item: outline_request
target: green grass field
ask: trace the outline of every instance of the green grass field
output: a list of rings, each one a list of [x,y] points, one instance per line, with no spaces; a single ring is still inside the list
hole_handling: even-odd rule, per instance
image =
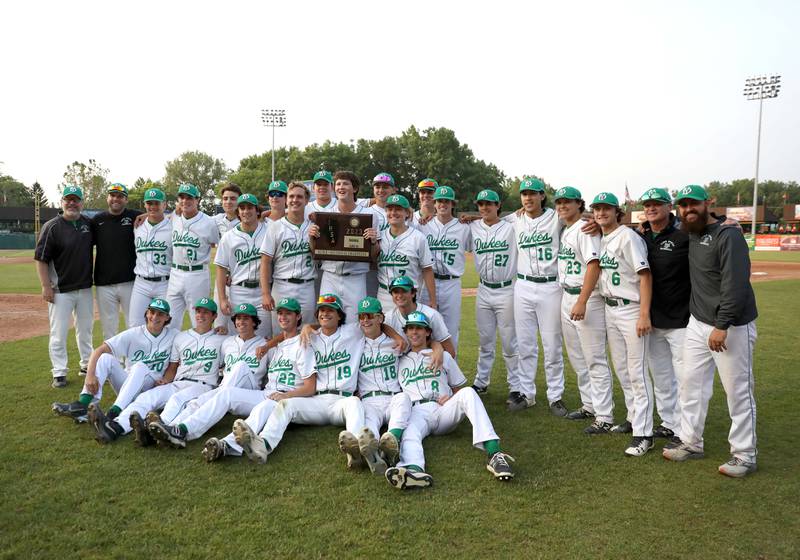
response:
[[[260,558],[272,555],[303,557],[454,557],[579,558],[796,558],[800,543],[797,526],[800,485],[796,463],[798,440],[793,411],[796,407],[796,297],[800,280],[756,284],[760,314],[755,358],[759,417],[759,473],[742,480],[724,478],[715,469],[729,457],[726,436],[729,425],[722,388],[716,383],[706,427],[707,459],[686,464],[667,463],[657,450],[640,459],[626,458],[622,452],[628,440],[625,436],[586,437],[581,432],[584,424],[555,418],[541,405],[514,415],[503,410],[506,388],[501,364],[495,366],[493,383],[485,401],[505,449],[516,457],[517,480],[509,484],[496,483],[484,468],[485,456],[470,446],[471,432],[466,422],[451,435],[426,439],[428,466],[436,485],[420,493],[401,493],[367,472],[348,473],[336,445],[337,428],[293,427],[265,467],[234,459],[207,465],[199,457],[203,439],[190,443],[186,450],[136,448],[128,437],[110,446],[97,446],[88,427],[51,414],[50,402],[73,400],[80,389],[79,377],[72,375],[67,389],[51,390],[46,336],[0,345],[6,373],[0,376],[0,453],[3,506],[0,510],[0,558],[188,558],[211,557]],[[465,298],[460,363],[469,378],[473,376],[477,350],[473,298]],[[567,370],[566,402],[572,408],[579,404],[572,369]],[[234,419],[228,415],[209,435],[225,435]],[[70,339],[70,362],[77,371],[76,348]],[[544,392],[541,365],[537,380],[540,393]],[[617,393],[618,416],[623,408],[621,394]],[[102,401],[105,408],[113,401],[108,393]],[[95,341],[100,342],[99,324],[95,326]]]

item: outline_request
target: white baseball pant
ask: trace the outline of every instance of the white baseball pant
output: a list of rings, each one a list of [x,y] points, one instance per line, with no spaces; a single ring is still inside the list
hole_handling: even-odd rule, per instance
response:
[[[656,408],[664,426],[679,435],[680,427],[680,406],[678,396],[678,373],[683,369],[683,357],[685,333],[686,328],[665,329],[653,328],[649,338],[649,350],[648,363],[653,382]]]
[[[358,323],[358,303],[366,297],[366,273],[352,274],[344,276],[327,271],[323,271],[323,274],[320,287],[320,294],[327,294],[329,293],[337,295],[341,300],[346,317],[346,323]]]
[[[126,328],[131,326],[129,315],[134,281],[129,282],[100,286],[96,286],[96,297],[98,313],[102,328],[104,340],[107,340],[117,334],[119,330],[119,316],[120,310],[123,312]]]
[[[202,396],[213,393],[213,397],[209,399],[192,414],[181,420],[176,419],[175,424],[183,424],[187,429],[187,440],[193,440],[199,438],[222,419],[228,412],[238,416],[245,416],[251,414],[254,408],[265,401],[265,395],[263,391],[229,386],[219,388],[215,391],[207,393]],[[269,400],[273,407],[277,405],[276,401]],[[241,455],[241,449],[237,444],[236,447]],[[231,434],[230,440],[235,441]],[[257,428],[262,429],[263,424]]]
[[[681,411],[681,425],[680,436],[682,441],[694,449],[702,451],[704,426],[709,402],[713,392],[714,371],[716,366],[726,396],[731,425],[728,437],[731,455],[745,461],[755,462],[757,454],[756,421],[756,407],[754,394],[753,351],[757,335],[755,323],[728,327],[726,342],[727,350],[713,353],[708,346],[708,339],[714,327],[699,321],[691,315],[686,331],[683,359],[684,367],[679,374],[679,391]]]
[[[134,281],[130,300],[130,308],[127,316],[130,327],[139,326],[145,324],[145,314],[148,307],[152,300],[156,298],[166,299],[168,284],[168,280],[163,280],[158,282],[148,281],[141,277],[137,276],[136,280]]]
[[[250,367],[245,362],[239,362],[228,372],[224,376],[219,386],[212,390],[204,393],[186,404],[179,414],[172,420],[171,424],[175,425],[182,423],[200,409],[205,403],[214,398],[217,393],[227,387],[254,390],[259,390],[259,382],[255,377]]]
[[[312,425],[328,425],[345,426],[346,430],[355,435],[364,427],[364,408],[360,399],[354,396],[346,397],[335,394],[322,394],[309,397],[298,397],[281,400],[269,417],[263,430],[260,434],[268,443],[271,450],[275,449],[280,442],[289,423]]]
[[[520,378],[518,348],[514,319],[514,310],[513,285],[500,288],[489,288],[481,283],[478,287],[476,301],[476,319],[479,337],[479,353],[477,363],[477,371],[474,384],[479,387],[487,387],[490,383],[491,373],[495,359],[497,331],[499,331],[503,356],[506,369],[509,388],[513,391],[519,391]]]
[[[107,380],[118,395],[129,373],[122,367],[120,363],[112,354],[107,353],[101,355],[98,360],[95,367],[95,374],[98,380],[99,388],[97,392],[93,394],[94,402],[100,401],[102,397],[104,384]],[[81,394],[92,394],[84,383]],[[138,363],[136,365],[146,368],[144,364]]]
[[[194,271],[184,271],[173,268],[170,276],[166,298],[170,306],[173,328],[182,329],[184,312],[188,310],[191,326],[195,327],[194,305],[197,300],[204,297],[209,297],[210,287],[209,270],[205,266],[202,270]]]
[[[520,377],[518,387],[512,387],[511,390],[520,392],[530,399],[535,399],[536,393],[535,379],[538,365],[538,352],[537,331],[541,335],[544,357],[544,368],[547,385],[547,401],[552,404],[562,398],[564,390],[561,320],[560,321],[561,286],[555,282],[537,283],[518,278],[514,286],[514,319],[519,352]]]
[[[609,348],[616,373],[624,392],[627,411],[627,419],[631,422],[633,429],[633,436],[651,437],[653,428],[653,386],[647,371],[647,357],[649,346],[649,335],[638,337],[636,327],[640,311],[639,303],[633,302],[628,304],[613,306],[605,305],[605,315]]]
[[[393,395],[376,395],[361,399],[364,408],[365,426],[370,429],[376,438],[380,438],[380,429],[383,425],[387,425],[389,430],[395,429],[406,430],[411,412],[411,401],[405,393],[400,392]]]
[[[457,353],[460,325],[462,300],[461,293],[461,278],[455,278],[453,279],[435,279],[435,284],[437,304],[437,309],[442,316]]]
[[[422,441],[429,435],[442,435],[453,431],[466,416],[473,428],[472,443],[474,447],[484,450],[484,442],[499,439],[494,429],[483,404],[476,392],[469,386],[458,391],[443,405],[433,402],[423,403],[413,406],[408,426],[402,437],[399,466],[415,465],[425,469],[425,459]]]
[[[91,288],[87,288],[63,293],[58,292],[54,293],[54,303],[48,303],[48,311],[50,330],[50,334],[48,347],[52,368],[53,377],[66,376],[68,371],[67,336],[70,325],[70,320],[74,319],[75,329],[75,334],[79,352],[81,369],[87,367],[89,358],[92,352],[93,306]]]
[[[148,412],[164,408],[161,414],[161,418],[166,424],[170,424],[187,402],[214,388],[209,385],[183,380],[157,386],[138,395],[134,401],[122,410],[116,421],[123,429],[125,434],[131,432],[130,416],[134,411],[139,413],[144,418]]]
[[[606,357],[606,334],[604,300],[597,294],[592,294],[587,301],[585,318],[576,322],[570,318],[572,309],[579,298],[579,294],[571,294],[564,292],[562,296],[561,309],[561,320],[564,342],[570,362],[575,371],[583,409],[593,413],[596,419],[603,422],[613,423],[613,386],[612,375]]]
[[[283,298],[293,298],[297,300],[301,307],[302,324],[314,324],[316,320],[315,316],[316,296],[314,292],[314,281],[309,281],[299,284],[280,279],[274,279],[271,292],[275,305]],[[272,328],[272,333],[280,333],[281,331],[277,321],[277,312],[271,312]]]
[[[155,386],[155,382],[163,377],[163,372],[154,372],[147,367],[144,363],[139,362],[133,365],[128,372],[121,387],[117,392],[117,397],[113,405],[123,410],[129,405],[142,393],[151,389]],[[118,361],[112,357],[112,360],[119,365]]]
[[[241,286],[231,285],[227,290],[232,313],[230,316],[224,315],[220,309],[214,324],[215,326],[225,326],[229,335],[237,334],[232,318],[236,311],[237,306],[243,303],[249,303],[256,308],[261,323],[256,331],[257,336],[268,339],[272,338],[273,328],[273,321],[272,312],[263,309],[262,304],[261,291],[259,287],[253,288],[248,288]],[[218,304],[220,300],[215,300]]]

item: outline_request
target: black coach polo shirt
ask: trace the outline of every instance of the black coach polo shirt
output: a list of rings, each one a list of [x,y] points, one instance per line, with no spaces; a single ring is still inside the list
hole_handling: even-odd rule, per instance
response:
[[[90,221],[82,214],[77,221],[69,222],[60,215],[45,223],[40,233],[35,250],[34,256],[35,260],[49,264],[49,275],[54,288],[58,292],[63,293],[92,287],[92,247],[93,241]]]
[[[106,211],[96,214],[91,221],[96,248],[94,275],[94,285],[101,286],[129,282],[135,279],[134,271],[136,260],[134,233],[134,220],[141,212],[129,209],[125,209],[120,215],[113,215]]]
[[[651,307],[651,322],[653,327],[667,329],[687,327],[689,317],[689,306],[691,295],[691,284],[689,268],[689,235],[679,228],[675,216],[670,213],[668,225],[660,232],[654,234],[649,223],[645,221],[643,237],[648,247],[648,259],[653,280],[653,291]]]

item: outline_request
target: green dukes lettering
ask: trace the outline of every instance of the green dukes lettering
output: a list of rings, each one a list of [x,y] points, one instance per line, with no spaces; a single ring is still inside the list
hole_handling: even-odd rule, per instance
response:
[[[283,240],[280,248],[282,257],[290,257],[310,253],[310,244],[306,241],[302,241],[294,242],[290,240]]]
[[[153,239],[149,240],[142,239],[137,237],[135,241],[136,252],[162,251],[166,251],[167,247],[166,242]]]
[[[534,232],[530,234],[526,234],[525,232],[520,232],[518,240],[519,247],[521,249],[551,244],[553,240],[551,234],[544,232]]]
[[[205,348],[203,347],[193,352],[190,348],[183,349],[181,361],[183,365],[191,365],[200,362],[217,359],[218,355],[216,349],[212,348]]]
[[[566,246],[562,246],[558,253],[558,260],[572,260],[576,258],[576,254],[570,247]]]
[[[167,350],[154,352],[152,354],[148,354],[141,350],[136,350],[130,359],[132,363],[142,362],[151,369],[153,365],[165,362],[169,356],[169,352]]]
[[[394,354],[381,354],[380,352],[374,356],[367,356],[366,354],[362,354],[360,365],[360,372],[366,372],[375,369],[394,364],[396,359]]]
[[[508,242],[504,240],[498,240],[494,239],[484,242],[478,238],[475,243],[475,253],[480,254],[494,252],[506,251],[509,249]]]
[[[395,253],[393,250],[391,253],[387,254],[383,252],[380,253],[378,262],[378,266],[387,267],[402,267],[407,266],[409,262],[407,256],[401,254]]]
[[[260,252],[259,247],[254,246],[246,250],[238,248],[234,251],[234,256],[238,264],[243,265],[260,259]]]
[[[172,240],[173,246],[184,246],[188,247],[199,248],[200,244],[199,238],[192,236],[188,231],[181,233],[174,231],[172,233]]]
[[[228,372],[235,364],[241,362],[245,362],[249,368],[254,370],[258,368],[259,364],[259,360],[255,356],[249,355],[233,356],[235,355],[228,354],[225,358],[225,367]]]
[[[420,364],[414,368],[403,368],[401,371],[401,377],[405,386],[415,382],[426,379],[435,379],[439,377],[439,370],[434,371],[431,367]]]
[[[331,351],[326,355],[321,354],[319,351],[315,351],[315,356],[317,368],[322,369],[329,368],[341,364],[348,363],[352,355],[345,350],[336,352]]]
[[[434,238],[434,236],[430,234],[426,236],[430,251],[444,251],[454,249],[458,249],[459,245],[458,240],[454,239],[438,238]]]
[[[606,252],[600,257],[600,269],[611,269],[615,270],[619,268],[619,265],[614,257],[609,256]]]

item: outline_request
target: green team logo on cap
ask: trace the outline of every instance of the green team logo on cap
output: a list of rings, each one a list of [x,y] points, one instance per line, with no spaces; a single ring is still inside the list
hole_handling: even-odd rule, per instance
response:
[[[83,193],[81,188],[77,186],[73,185],[69,185],[64,188],[62,194],[62,198],[69,196],[75,196],[81,200],[83,199]]]
[[[639,202],[654,201],[666,203],[671,203],[671,199],[668,193],[665,189],[659,188],[649,188],[643,195]]]
[[[433,195],[434,200],[448,200],[455,201],[455,192],[451,187],[447,186],[440,186],[435,190],[434,197]]]
[[[154,298],[149,304],[148,308],[156,310],[161,311],[168,314],[170,311],[170,307],[167,301],[159,298]]]
[[[195,198],[200,198],[200,194],[198,188],[194,185],[189,183],[185,183],[180,185],[177,194],[179,195],[183,194]]]
[[[208,298],[200,298],[195,304],[194,308],[203,308],[208,310],[216,314],[217,312],[217,304],[212,299]]]
[[[556,191],[554,199],[556,200],[560,199],[577,200],[582,199],[580,191],[573,187],[567,186],[561,188]]]
[[[423,327],[430,328],[430,324],[428,319],[426,315],[418,311],[414,311],[409,314],[406,319],[405,327],[412,326],[419,326]]]
[[[301,308],[299,302],[293,298],[282,298],[276,306],[276,311],[283,309],[296,313],[301,313]]]
[[[396,288],[400,288],[406,291],[410,291],[414,289],[414,284],[410,277],[404,276],[398,276],[392,280],[389,286],[389,292]]]
[[[288,189],[287,184],[283,181],[277,180],[279,181],[274,181],[269,184],[268,189],[268,193],[275,192],[279,192],[284,194],[288,194]]]
[[[409,202],[405,196],[399,194],[395,194],[388,197],[385,206],[399,206],[405,209],[409,209],[410,205]]]
[[[159,189],[154,188],[146,190],[144,198],[144,202],[152,201],[165,202],[165,193]]]
[[[698,185],[688,185],[680,190],[678,194],[675,198],[676,201],[682,199],[691,199],[700,201],[704,201],[708,199],[708,195],[706,191],[702,186]]]
[[[527,191],[544,192],[545,188],[544,183],[540,179],[534,178],[525,178],[520,184],[520,192]]]
[[[499,195],[494,190],[488,189],[484,189],[478,193],[476,198],[476,202],[483,201],[499,203],[500,201]]]
[[[332,185],[333,181],[333,175],[328,171],[318,171],[313,177],[313,182],[321,181],[325,181]]]
[[[254,195],[249,193],[241,194],[237,199],[237,205],[250,204],[254,206],[258,206],[258,200]]]
[[[373,297],[366,297],[359,302],[358,307],[358,312],[361,313],[373,314],[378,313],[382,313],[382,306],[379,300]]]

